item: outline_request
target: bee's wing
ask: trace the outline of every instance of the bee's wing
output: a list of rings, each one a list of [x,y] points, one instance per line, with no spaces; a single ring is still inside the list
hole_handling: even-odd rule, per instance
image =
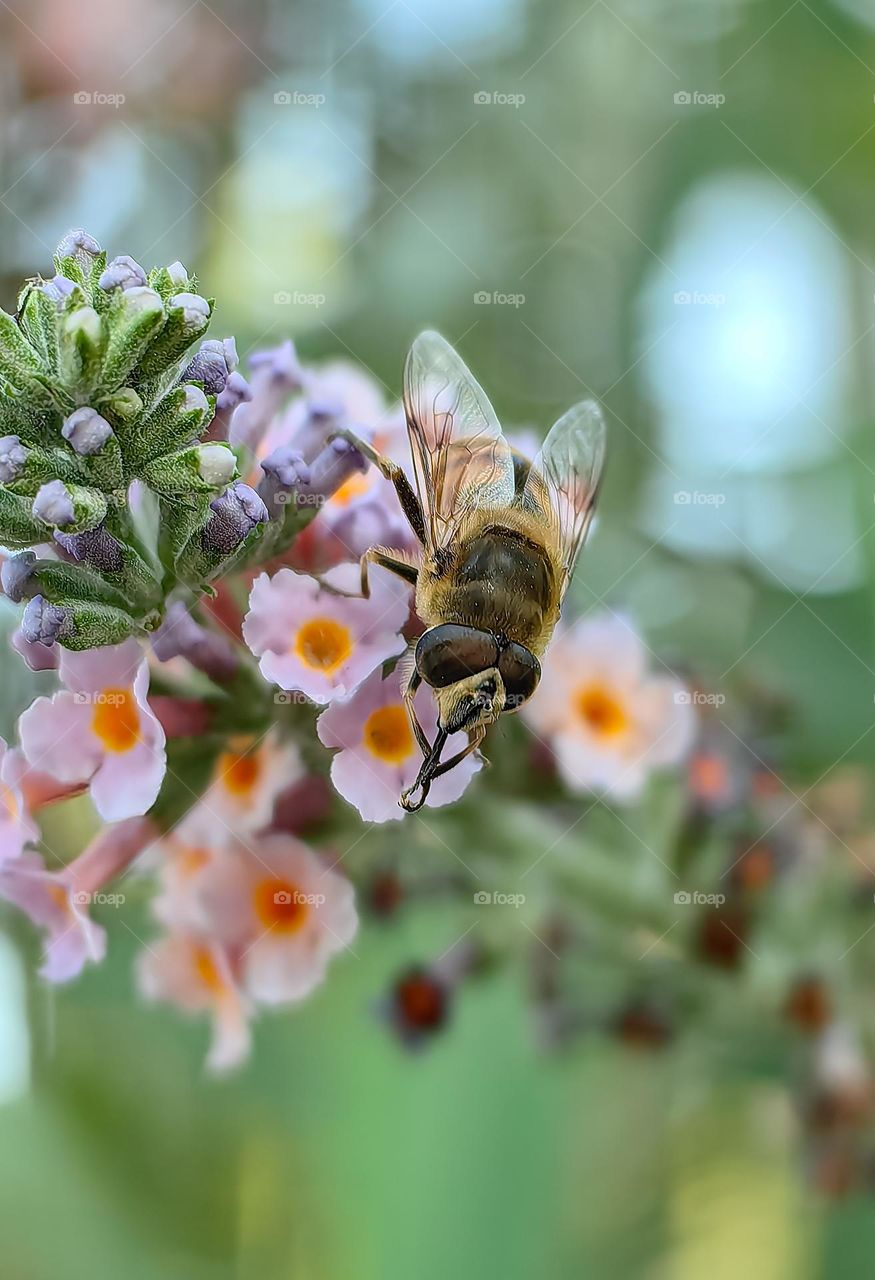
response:
[[[520,500],[523,506],[544,516],[554,531],[564,575],[561,585],[560,601],[565,594],[594,512],[605,456],[605,423],[600,407],[595,401],[583,401],[574,406],[555,423],[534,460]]]
[[[449,543],[464,511],[473,507],[501,507],[511,504],[514,494],[514,472],[511,452],[488,398],[457,353],[439,334],[428,330],[417,337],[410,350],[404,369],[404,403],[417,488],[425,519],[426,535],[432,551]]]

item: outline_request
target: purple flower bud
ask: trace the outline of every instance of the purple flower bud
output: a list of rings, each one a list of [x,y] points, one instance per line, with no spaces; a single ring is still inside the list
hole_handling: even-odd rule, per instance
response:
[[[48,602],[40,594],[32,598],[26,606],[22,617],[21,630],[22,636],[28,643],[51,646],[60,638],[69,634],[73,626],[73,615],[71,610]]]
[[[143,268],[130,255],[121,255],[114,258],[107,266],[99,278],[98,284],[101,289],[107,291],[114,288],[127,288],[146,285],[147,277]]]
[[[244,482],[237,482],[209,504],[213,514],[202,535],[204,549],[220,553],[224,556],[231,554],[257,525],[264,523],[270,518],[267,508],[257,492]]]
[[[252,453],[256,452],[275,415],[290,392],[300,390],[303,383],[303,376],[293,344],[290,340],[275,348],[254,353],[250,358],[250,365],[253,370],[251,392],[247,403],[236,407],[229,431],[229,438],[232,444],[246,446]]]
[[[185,268],[181,262],[177,260],[170,264],[167,268],[168,275],[173,283],[180,286],[188,283],[189,277]]]
[[[32,503],[32,513],[34,517],[47,525],[61,527],[71,524],[76,517],[72,498],[63,482],[57,479],[41,486]]]
[[[76,410],[66,418],[62,427],[62,435],[69,443],[75,452],[81,456],[91,456],[100,452],[114,434],[111,425],[92,408],[85,406]]]
[[[25,597],[26,587],[33,575],[33,567],[37,559],[35,553],[31,551],[24,551],[6,560],[0,567],[0,586],[7,597],[15,603],[20,603]]]
[[[101,572],[108,573],[120,572],[123,566],[122,545],[101,525],[91,530],[78,534],[67,534],[55,529],[53,536],[56,543],[76,562],[87,564]]]
[[[225,636],[201,626],[190,614],[186,605],[180,601],[174,601],[168,607],[164,622],[151,638],[152,649],[159,661],[165,662],[179,656],[183,657],[214,681],[222,682],[231,679],[237,670],[238,660],[233,643]]]
[[[238,371],[233,371],[229,375],[223,390],[217,395],[216,406],[217,411],[225,411],[232,410],[242,403],[251,401],[253,394],[252,389],[244,377]]]
[[[338,402],[331,402],[324,399],[294,405],[289,414],[295,448],[299,450],[305,458],[311,461],[317,456],[325,445],[330,431],[336,429],[343,415],[343,406]]]
[[[56,303],[62,303],[73,291],[76,287],[75,282],[62,275],[57,274],[51,279],[43,282],[37,287]]]
[[[233,339],[218,340],[208,339],[202,343],[199,350],[182,374],[182,379],[186,381],[198,381],[203,383],[204,389],[209,394],[218,395],[223,391],[231,374],[237,363],[236,347]]]
[[[258,486],[258,493],[266,505],[272,517],[281,516],[298,486],[310,482],[310,469],[304,461],[301,454],[286,445],[275,449],[262,463],[263,476]]]
[[[27,460],[28,450],[22,445],[19,437],[15,435],[11,435],[0,438],[0,483],[11,483],[18,478]]]
[[[58,664],[58,658],[57,651],[41,644],[28,641],[23,634],[23,630],[20,626],[12,634],[10,640],[11,646],[23,659],[26,664],[31,670],[36,672],[55,669]]]
[[[82,254],[92,256],[98,256],[101,252],[101,246],[91,235],[81,228],[75,228],[67,232],[58,245],[56,252],[58,257],[62,259],[70,256]]]
[[[272,380],[283,382],[288,390],[299,389],[303,386],[303,376],[294,345],[291,340],[287,340],[277,347],[254,352],[249,358],[250,369],[262,371]]]
[[[365,472],[368,467],[368,462],[357,449],[345,440],[337,438],[324,446],[311,465],[309,483],[302,486],[311,501],[328,498],[356,472]]]
[[[395,516],[383,501],[375,499],[354,504],[333,521],[331,535],[339,541],[351,558],[357,559],[372,546],[399,547],[405,544],[408,531],[403,521]]]

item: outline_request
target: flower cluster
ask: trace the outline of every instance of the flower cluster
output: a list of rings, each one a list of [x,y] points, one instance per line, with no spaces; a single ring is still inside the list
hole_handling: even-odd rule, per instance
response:
[[[422,629],[407,582],[374,565],[363,597],[358,560],[372,545],[388,546],[411,563],[418,550],[393,488],[342,433],[353,433],[411,473],[403,413],[364,371],[341,361],[310,368],[289,341],[249,356],[246,378],[238,369],[234,341],[204,338],[213,308],[179,263],[147,272],[127,255],[110,260],[86,232],[72,232],[59,246],[53,277],[28,283],[15,314],[0,317],[0,579],[6,596],[24,607],[11,647],[35,670],[54,673],[55,691],[35,699],[19,718],[17,746],[0,748],[0,897],[24,911],[44,935],[44,976],[65,982],[107,951],[106,909],[148,897],[159,935],[145,938],[136,973],[142,994],[212,1018],[211,1069],[231,1069],[249,1053],[252,1017],[261,1009],[298,1004],[323,981],[332,957],[349,949],[358,926],[353,883],[365,888],[365,904],[404,902],[414,888],[381,872],[390,894],[369,890],[403,811],[397,802],[418,776],[423,756],[404,701],[411,649]],[[502,788],[503,756],[544,793],[546,811],[579,813],[578,791],[626,805],[643,800],[651,773],[682,761],[693,739],[694,709],[679,680],[655,671],[630,623],[607,613],[567,625],[544,660],[542,684],[523,714],[494,735],[497,766],[491,779],[475,753],[433,781],[425,819],[406,819],[404,831],[451,851],[455,875],[426,874],[418,887],[472,894],[486,834],[510,847],[526,836]],[[483,948],[472,943],[431,965],[417,962],[392,982],[381,1011],[406,1044],[421,1044],[446,1024],[457,987],[480,969]],[[86,792],[102,828],[81,854],[63,862],[40,842],[40,808]],[[452,825],[457,804],[476,777],[475,798],[463,811],[493,815],[459,839]],[[432,692],[422,685],[412,700],[417,719],[430,737],[438,720]],[[462,734],[446,739],[446,759],[463,751]]]

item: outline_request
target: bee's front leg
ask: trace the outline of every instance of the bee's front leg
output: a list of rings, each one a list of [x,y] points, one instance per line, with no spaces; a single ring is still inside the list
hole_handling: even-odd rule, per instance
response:
[[[369,444],[347,429],[343,429],[333,433],[328,439],[344,439],[379,469],[383,476],[393,484],[403,511],[417,539],[424,545],[426,541],[425,522],[421,504],[406,475],[400,466],[382,455]]]
[[[368,574],[368,565],[372,563],[384,568],[396,575],[415,587],[418,579],[418,570],[416,565],[412,564],[401,558],[402,552],[390,552],[378,547],[372,547],[363,554],[360,561],[361,573],[361,595],[365,598],[370,598],[370,592]]]
[[[414,696],[423,679],[415,669],[412,673],[403,698],[409,720],[419,746],[424,758],[428,758],[431,752],[431,745],[418,719],[414,704]]]

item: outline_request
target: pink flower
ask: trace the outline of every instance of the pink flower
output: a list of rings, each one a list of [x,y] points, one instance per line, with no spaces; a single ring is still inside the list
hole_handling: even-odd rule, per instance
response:
[[[402,652],[406,643],[400,633],[409,616],[409,587],[383,569],[371,569],[371,598],[349,598],[324,589],[312,578],[283,567],[272,577],[262,573],[254,582],[250,597],[250,608],[243,625],[244,640],[259,660],[262,675],[285,690],[298,690],[320,705],[349,696],[378,665]],[[342,591],[357,590],[358,570],[344,564],[327,575],[325,580]]]
[[[410,727],[396,670],[384,680],[376,670],[348,701],[332,704],[318,719],[317,732],[324,745],[339,749],[332,760],[331,777],[338,792],[355,807],[367,822],[382,822],[399,819],[405,815],[399,804],[401,792],[413,785],[423,757]],[[432,784],[426,804],[436,807],[457,801],[481,765],[473,754]],[[431,692],[422,685],[415,697],[415,708],[424,730],[433,737],[436,726],[436,710]],[[443,758],[448,759],[467,744],[466,735],[461,733],[448,737]]]
[[[522,713],[535,733],[550,742],[564,783],[573,791],[598,790],[625,801],[637,797],[653,769],[680,761],[690,747],[696,727],[690,696],[680,681],[670,676],[652,675],[647,669],[645,644],[627,622],[613,615],[582,619],[557,636],[544,661],[542,679],[537,691]]]
[[[159,890],[150,903],[155,917],[170,930],[201,932],[208,930],[209,922],[201,900],[201,891],[208,873],[218,856],[214,843],[215,825],[199,805],[182,823],[151,846],[144,859],[144,869],[156,873]]]
[[[0,737],[0,863],[20,856],[26,844],[39,839],[39,831],[27,812],[19,783],[21,771],[15,753],[11,752],[4,740]]]
[[[195,837],[208,822],[212,845],[221,846],[242,835],[255,832],[269,824],[275,801],[280,791],[303,775],[299,754],[293,745],[280,745],[276,734],[272,733],[257,741],[250,737],[232,738],[217,758],[211,780],[199,804],[182,821],[176,832],[185,840],[194,829]]]
[[[213,1034],[207,1061],[208,1069],[217,1072],[231,1070],[246,1059],[250,1049],[249,1008],[236,983],[227,953],[215,941],[189,933],[172,933],[152,942],[138,958],[137,975],[139,989],[147,999],[166,1001],[191,1014],[207,1011],[212,1016]]]
[[[29,764],[67,784],[88,783],[93,803],[101,817],[110,822],[146,813],[157,797],[166,768],[164,732],[147,703],[148,671],[143,652],[134,638],[121,644],[80,652],[62,651],[59,674],[66,689],[49,698],[39,697],[18,721],[22,748]]]
[[[242,844],[221,853],[203,878],[201,893],[211,936],[225,944],[235,958],[244,991],[256,1002],[271,1005],[300,1001],[323,981],[331,955],[348,947],[358,928],[352,885],[342,876],[324,866],[305,844],[282,832],[260,838],[251,848]]]
[[[36,926],[47,932],[44,962],[40,974],[52,982],[66,982],[78,975],[86,962],[100,962],[106,953],[106,935],[104,929],[91,921],[85,908],[92,895],[76,889],[69,868],[57,873],[47,871],[40,856],[32,853],[26,853],[20,857],[0,864],[0,896],[26,913]]]

